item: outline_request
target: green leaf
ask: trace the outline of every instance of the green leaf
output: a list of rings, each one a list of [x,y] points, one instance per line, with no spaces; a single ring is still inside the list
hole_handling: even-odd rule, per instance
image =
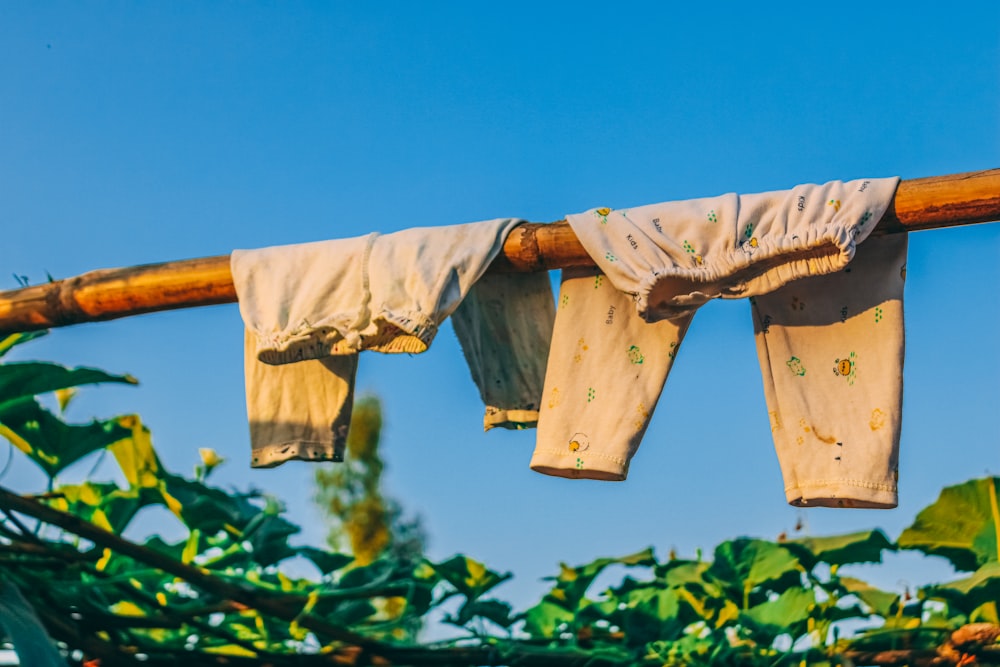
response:
[[[780,543],[796,553],[809,570],[817,562],[823,562],[833,565],[842,565],[856,563],[881,563],[883,550],[895,550],[894,546],[880,529],[827,537],[805,537]]]
[[[6,406],[21,399],[72,387],[89,384],[114,383],[137,384],[137,380],[129,375],[113,375],[97,369],[83,367],[71,369],[55,364],[43,362],[16,362],[0,365],[0,416]]]
[[[795,638],[805,631],[807,619],[816,604],[815,595],[811,589],[791,588],[782,593],[775,599],[766,601],[743,612],[740,617],[742,620],[751,619],[749,624],[756,633],[762,633],[772,640],[779,635],[788,632]]]
[[[715,560],[706,572],[724,587],[732,600],[745,609],[749,607],[751,592],[762,586],[779,593],[791,587],[800,585],[802,567],[795,555],[782,545],[762,540],[747,538],[740,538],[736,540],[724,542],[717,547],[714,554]]]
[[[482,617],[504,628],[509,628],[515,619],[511,617],[512,608],[510,604],[493,599],[471,600],[462,605],[456,617],[445,617],[446,622],[462,627],[475,617]]]
[[[980,567],[972,576],[945,584],[927,587],[923,590],[929,595],[942,597],[948,600],[950,605],[968,613],[980,606],[991,602],[996,603],[1000,598],[1000,562],[991,562]]]
[[[129,431],[121,427],[116,420],[94,421],[89,424],[68,424],[44,408],[35,399],[24,399],[7,405],[0,414],[0,434],[25,453],[52,478],[65,468],[92,452],[102,449],[128,436]]]
[[[1000,494],[1000,476],[973,480],[943,489],[937,501],[920,512],[914,523],[903,532],[898,541],[898,546],[907,549],[915,549],[931,555],[941,556],[949,560],[958,570],[973,571],[986,563],[1000,559],[1000,535],[998,531],[1000,516],[997,499]]]
[[[355,559],[350,555],[326,551],[308,546],[297,548],[298,553],[313,562],[322,574],[326,575],[341,569],[352,562]]]
[[[96,483],[86,482],[78,485],[63,485],[54,490],[53,496],[46,501],[49,506],[87,520],[109,531],[120,534],[124,531],[132,519],[142,507],[154,503],[155,499],[140,494],[133,490],[122,490],[113,482]]]
[[[574,615],[562,606],[551,602],[547,597],[524,613],[525,625],[525,631],[535,637],[552,638],[563,624],[568,624],[573,621]]]
[[[249,502],[247,495],[235,493],[231,495],[219,489],[202,483],[164,472],[162,476],[163,491],[167,499],[167,505],[185,524],[189,529],[199,529],[206,534],[212,534],[225,529],[242,531],[255,516],[264,512]]]
[[[437,573],[470,601],[474,600],[512,576],[509,572],[502,574],[489,569],[481,563],[463,555],[457,555],[444,562],[431,565]]]
[[[16,346],[44,336],[48,334],[48,330],[40,330],[38,331],[14,333],[0,339],[0,357],[4,356],[9,350]]]
[[[845,592],[855,595],[867,605],[875,614],[885,617],[889,616],[898,604],[901,595],[880,590],[861,580],[848,577],[841,577],[837,580]]]
[[[575,611],[581,605],[587,590],[594,580],[603,570],[612,565],[636,566],[649,567],[656,566],[656,561],[651,547],[642,551],[622,557],[600,558],[582,566],[576,567],[569,567],[564,563],[560,563],[561,572],[555,579],[556,585],[548,594],[549,599],[563,606],[567,609]]]

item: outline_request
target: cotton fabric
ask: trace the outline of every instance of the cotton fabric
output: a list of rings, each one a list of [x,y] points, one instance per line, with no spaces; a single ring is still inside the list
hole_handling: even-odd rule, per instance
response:
[[[452,315],[451,320],[473,378],[485,405],[484,430],[500,427],[510,429],[532,428],[536,425],[555,317],[552,289],[547,272],[518,274],[486,274],[479,279]]]
[[[564,272],[532,468],[552,475],[623,480],[690,321],[699,306],[713,298],[754,297],[757,345],[775,442],[790,504],[842,507],[894,507],[896,495],[903,347],[901,264],[905,263],[906,238],[872,239],[870,249],[858,249],[892,201],[898,178],[801,185],[786,191],[672,202],[616,211],[604,207],[566,218],[598,267],[591,290],[583,289],[585,275],[577,271]],[[602,310],[608,313],[603,333],[598,325]],[[616,295],[604,292],[604,275]]]
[[[477,295],[464,312],[463,347],[474,360],[472,373],[488,406],[487,424],[509,426],[534,424],[542,384],[534,367],[545,367],[546,340],[544,300],[536,284],[523,293],[489,280],[479,292],[474,286],[502,247],[505,237],[521,220],[504,218],[475,223],[431,228],[415,228],[385,235],[374,233],[360,237],[232,252],[231,267],[245,328],[245,372],[253,467],[269,467],[291,460],[339,460],[349,427],[358,352],[366,350],[388,353],[420,353],[429,347],[442,323],[472,290]],[[501,350],[505,362],[522,360],[528,370],[501,372],[484,360],[488,349]],[[505,315],[522,313],[505,324],[498,322],[491,305],[500,291],[512,302],[504,305]],[[539,319],[529,323],[528,308],[539,310]]]

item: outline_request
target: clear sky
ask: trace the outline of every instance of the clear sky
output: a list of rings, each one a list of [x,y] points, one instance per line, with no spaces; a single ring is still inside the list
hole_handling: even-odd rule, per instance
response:
[[[1000,3],[957,3],[681,3],[612,3],[321,2],[0,3],[0,289],[16,288],[13,273],[37,283],[94,269],[222,254],[230,250],[511,216],[546,222],[599,205],[625,207],[683,198],[790,188],[798,183],[892,175],[911,178],[1000,167]],[[747,302],[717,302],[700,310],[625,483],[548,478],[528,470],[534,432],[482,432],[482,406],[449,327],[423,356],[362,356],[358,386],[384,399],[388,491],[424,518],[435,559],[461,551],[517,576],[499,592],[522,608],[534,602],[561,559],[575,564],[655,545],[661,558],[672,547],[685,556],[742,533],[772,538],[803,520],[808,534],[828,534],[882,525],[893,538],[946,485],[1000,470],[1000,354],[997,333],[1000,322],[1000,223],[912,234],[906,287],[907,345],[899,510],[798,510],[787,506],[770,436]],[[76,420],[134,411],[144,416],[169,467],[190,471],[201,447],[213,447],[228,459],[215,481],[264,489],[285,498],[306,542],[320,543],[326,529],[310,502],[311,467],[302,462],[267,471],[250,470],[242,370],[242,330],[236,305],[156,314],[59,330],[15,355],[133,373],[142,385],[86,389],[70,410]],[[17,460],[0,484],[36,490],[43,482],[29,464]],[[925,576],[902,560],[880,575],[887,586]],[[85,466],[66,472],[66,480],[86,475]]]

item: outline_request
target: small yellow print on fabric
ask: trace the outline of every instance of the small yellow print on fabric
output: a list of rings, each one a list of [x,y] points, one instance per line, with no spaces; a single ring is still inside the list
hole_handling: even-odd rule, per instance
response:
[[[847,358],[840,359],[836,359],[833,370],[835,374],[847,378],[849,385],[853,385],[856,378],[857,363],[855,353],[851,352]]]
[[[586,343],[584,338],[580,338],[577,343],[576,351],[573,357],[573,363],[579,363],[582,361],[583,355],[589,348]]]
[[[771,431],[772,433],[782,428],[782,425],[779,413],[776,411],[768,411],[769,418]]]
[[[560,392],[558,387],[553,387],[550,393],[550,399],[547,406],[551,409],[556,407],[561,403],[561,399]]]
[[[641,430],[646,421],[649,417],[649,413],[644,404],[643,403],[639,403],[636,410],[637,416],[633,424],[636,431]]]
[[[827,203],[828,206],[833,206],[834,210],[839,212],[841,205],[841,201],[836,199],[830,199]]]
[[[872,412],[869,424],[871,430],[876,431],[880,429],[885,425],[886,415],[881,409],[875,408]]]
[[[571,452],[582,452],[589,449],[589,440],[585,433],[575,433],[568,442],[568,447]]]
[[[603,225],[607,225],[607,217],[610,213],[612,209],[605,207],[595,209],[594,213],[600,220]]]

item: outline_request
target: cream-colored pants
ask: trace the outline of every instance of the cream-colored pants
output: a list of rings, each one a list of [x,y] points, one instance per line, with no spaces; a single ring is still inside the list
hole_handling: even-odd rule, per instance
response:
[[[231,265],[245,331],[246,398],[251,432],[252,466],[271,467],[289,460],[340,460],[348,431],[358,355],[363,349],[387,353],[420,353],[429,347],[443,321],[469,296],[455,328],[486,406],[486,426],[522,427],[535,424],[554,312],[547,275],[481,277],[519,219],[498,219],[484,222],[433,228],[415,228],[389,234],[232,252]]]
[[[804,505],[895,507],[903,344],[901,265],[905,262],[906,238],[872,239],[859,248],[890,203],[899,179],[892,178],[798,186],[789,191],[673,202],[618,211],[600,208],[567,218],[601,272],[564,271],[532,467],[548,475],[623,480],[687,327],[698,307],[712,298],[756,297],[757,341],[775,442],[786,483],[789,503]]]

